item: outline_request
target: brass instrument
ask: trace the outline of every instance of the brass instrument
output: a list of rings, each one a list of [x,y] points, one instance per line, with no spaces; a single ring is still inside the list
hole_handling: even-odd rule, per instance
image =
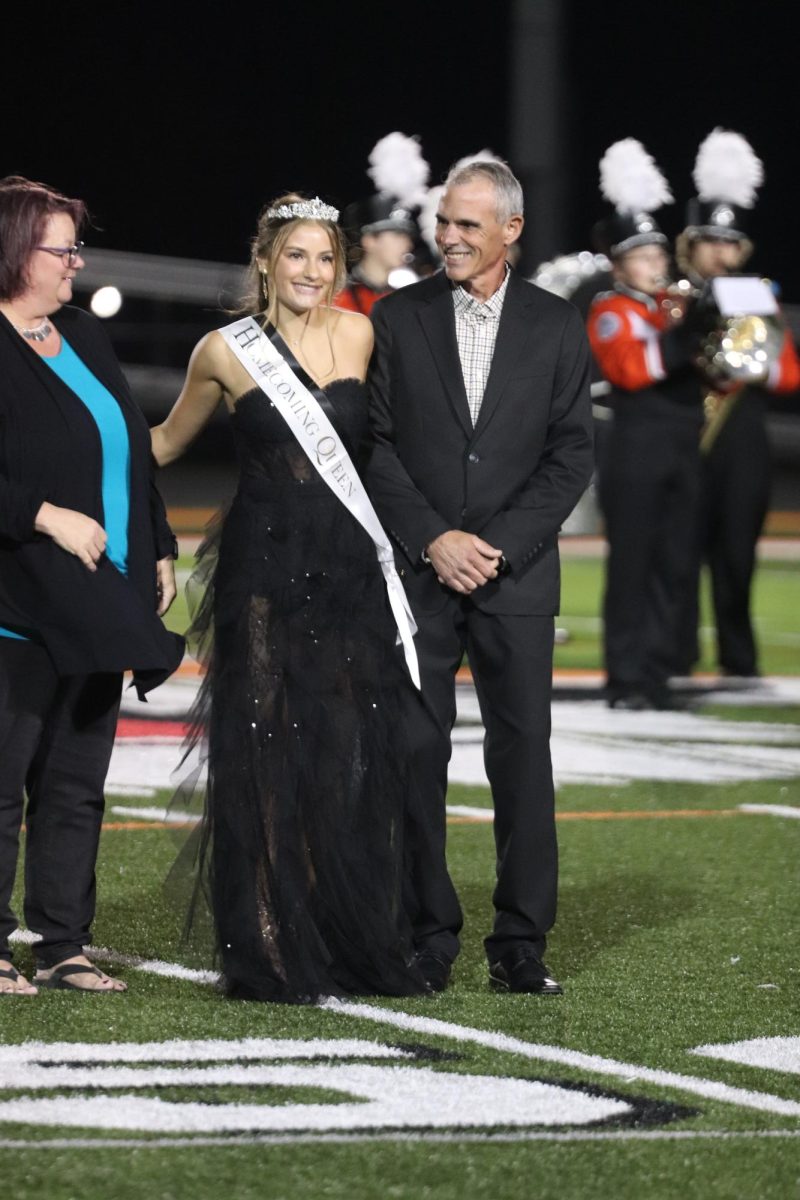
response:
[[[708,331],[702,340],[699,356],[703,372],[710,382],[718,384],[760,384],[766,381],[771,367],[780,355],[784,339],[784,325],[779,316],[771,314],[718,314],[716,325]]]
[[[662,304],[672,322],[683,320],[689,307],[693,304],[692,325],[698,332],[699,344],[694,363],[710,387],[703,400],[705,423],[701,436],[700,449],[705,455],[709,452],[745,387],[750,384],[763,384],[782,350],[785,328],[768,281],[748,276],[728,276],[708,281],[702,289],[695,288],[688,280],[681,280],[667,287]],[[736,311],[737,293],[762,311]]]
[[[676,281],[670,281],[664,278],[661,294],[660,306],[666,317],[668,324],[677,324],[684,319],[690,302],[700,296],[700,290],[687,279],[682,278]]]
[[[738,385],[727,391],[712,389],[707,392],[703,400],[703,408],[705,420],[701,433],[699,445],[700,453],[704,455],[709,453],[731,412],[738,400],[744,385]]]

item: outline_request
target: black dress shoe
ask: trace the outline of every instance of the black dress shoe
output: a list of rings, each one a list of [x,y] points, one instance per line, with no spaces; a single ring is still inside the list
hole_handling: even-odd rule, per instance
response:
[[[561,985],[550,976],[545,965],[533,949],[522,947],[509,952],[489,967],[490,984],[497,990],[505,990],[509,992],[548,995],[562,995],[563,991]]]
[[[430,992],[443,992],[446,988],[450,979],[451,967],[451,962],[441,954],[433,950],[420,950],[415,956],[414,962],[421,973]]]

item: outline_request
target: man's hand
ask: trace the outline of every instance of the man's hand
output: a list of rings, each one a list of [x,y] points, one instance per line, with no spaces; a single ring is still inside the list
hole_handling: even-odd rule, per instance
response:
[[[156,568],[158,603],[157,615],[161,617],[167,612],[175,598],[177,593],[175,578],[174,561],[170,556],[156,562]]]
[[[463,594],[469,594],[498,575],[502,551],[493,547],[476,535],[459,530],[451,530],[442,534],[429,544],[426,552],[439,581],[453,590]]]
[[[107,534],[100,524],[92,518],[80,512],[45,502],[41,506],[35,520],[35,530],[49,535],[60,548],[78,557],[91,572],[97,571],[96,564],[105,552],[107,541]]]

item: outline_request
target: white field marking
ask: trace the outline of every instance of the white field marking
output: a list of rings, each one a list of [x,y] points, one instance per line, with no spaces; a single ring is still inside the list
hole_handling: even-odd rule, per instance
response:
[[[525,1042],[503,1034],[369,1006],[329,999],[318,1006],[323,1009],[391,1025],[404,1029],[486,1046],[505,1052],[543,1061],[556,1062],[631,1082],[639,1079],[749,1108],[795,1116],[800,1114],[800,1103],[763,1093],[755,1092],[685,1075],[662,1071],[557,1047]],[[194,971],[176,964],[149,961],[101,948],[92,948],[92,957],[161,975],[208,984],[216,983],[218,977],[212,972]]]
[[[752,687],[752,681],[748,681],[748,686],[736,688],[728,684],[721,687],[719,691],[703,692],[703,702],[727,706],[740,706],[744,703],[749,707],[768,707],[778,705],[793,705],[800,704],[800,677],[779,677],[773,676],[756,681],[756,685]]]
[[[212,1042],[208,1048],[214,1065],[208,1066],[203,1042],[88,1044],[34,1042],[0,1049],[3,1089],[29,1092],[84,1089],[96,1093],[88,1096],[33,1096],[25,1094],[0,1102],[0,1120],[40,1126],[90,1127],[155,1133],[285,1132],[473,1128],[585,1125],[633,1113],[632,1101],[619,1097],[599,1096],[545,1081],[480,1075],[470,1076],[467,1088],[461,1075],[415,1066],[337,1061],[344,1058],[414,1060],[414,1053],[361,1040],[292,1040],[250,1039]],[[301,1087],[331,1090],[347,1098],[339,1102],[270,1104],[249,1102],[234,1103],[174,1102],[138,1093],[136,1089],[208,1087]],[[191,1064],[176,1067],[171,1060]]]
[[[463,1143],[504,1143],[542,1142],[565,1143],[598,1142],[659,1142],[757,1140],[800,1139],[800,1130],[643,1130],[633,1129],[602,1131],[578,1130],[571,1132],[555,1132],[525,1129],[512,1132],[504,1131],[481,1133],[465,1131],[455,1133],[419,1130],[411,1132],[373,1132],[293,1134],[228,1135],[221,1137],[198,1136],[166,1138],[63,1138],[40,1140],[0,1139],[0,1149],[62,1150],[67,1149],[148,1149],[330,1143],[335,1144],[352,1144],[377,1142],[458,1144]]]
[[[800,746],[777,749],[770,747],[677,741],[673,743],[615,736],[610,732],[599,734],[562,734],[554,730],[550,741],[554,776],[558,786],[568,783],[596,784],[612,779],[710,783],[751,781],[763,779],[795,778],[800,776]],[[484,763],[481,731],[470,743],[455,744],[447,775],[450,782],[488,787]]]
[[[558,1063],[597,1074],[621,1079],[628,1083],[643,1081],[751,1109],[789,1116],[800,1116],[800,1102],[696,1077],[636,1065],[564,1048],[528,1042],[500,1033],[472,1028],[431,1018],[424,1018],[362,1004],[345,1002],[330,998],[322,1004],[321,1008],[419,1033],[476,1044],[531,1059]]]
[[[633,1113],[631,1102],[607,1096],[598,1096],[536,1080],[477,1075],[465,1076],[416,1066],[376,1066],[349,1062],[343,1065],[317,1062],[309,1065],[284,1064],[176,1069],[95,1068],[91,1071],[45,1068],[32,1074],[39,1088],[66,1087],[103,1088],[105,1095],[41,1097],[21,1096],[0,1102],[0,1121],[47,1126],[148,1131],[154,1133],[339,1130],[346,1133],[357,1129],[468,1128],[585,1125]],[[130,1091],[134,1088],[243,1085],[327,1089],[348,1097],[340,1102],[265,1104],[249,1102],[230,1103],[172,1102]],[[28,1089],[31,1075],[21,1069],[14,1087]]]
[[[198,823],[200,819],[196,814],[176,811],[169,809],[126,806],[111,806],[111,812],[117,815],[137,818],[146,821],[153,821],[181,825]],[[151,795],[155,795],[155,791],[151,791]]]
[[[219,981],[219,973],[212,971],[189,968],[179,964],[155,960],[143,959],[137,956],[127,955],[108,948],[90,946],[83,949],[90,959],[127,967],[140,971],[178,980],[213,985]]]
[[[800,733],[795,725],[760,722],[738,722],[686,713],[612,712],[600,701],[554,701],[551,750],[556,783],[584,783],[620,786],[627,780],[650,779],[709,783],[800,776]],[[160,788],[174,786],[172,775],[181,760],[181,738],[146,737],[118,739],[109,769],[108,790],[129,786]],[[451,782],[486,786],[480,714],[473,686],[459,684],[457,690],[458,717],[449,772]],[[704,700],[716,703],[750,704],[800,703],[800,680],[771,678],[761,688],[740,692],[723,691],[704,695]],[[184,718],[198,686],[197,678],[166,682],[154,695],[158,703],[156,715]],[[142,712],[136,701],[129,701],[129,715]],[[177,774],[179,778],[189,771],[186,763]]]
[[[157,793],[157,789],[150,787],[133,784],[126,784],[118,783],[111,787],[106,786],[105,790],[108,795],[140,797],[143,798],[153,798]]]
[[[133,688],[123,690],[120,712],[122,716],[149,719],[184,719],[196,696],[200,683],[199,676],[174,676],[149,693],[146,705],[139,701]]]
[[[492,822],[494,817],[494,812],[492,808],[483,808],[474,806],[460,805],[447,805],[446,808],[447,815],[468,817],[477,821]]]
[[[800,1074],[800,1036],[789,1036],[785,1037],[764,1037],[724,1044],[705,1044],[688,1051],[695,1055],[728,1061],[766,1070],[773,1070],[786,1073]]]
[[[34,933],[26,929],[17,928],[10,934],[9,941],[24,944],[34,944],[42,940],[42,934]]]
[[[413,1059],[413,1053],[378,1042],[355,1039],[306,1039],[245,1038],[241,1039],[182,1040],[176,1039],[159,1042],[88,1043],[27,1041],[21,1044],[0,1046],[0,1065],[4,1069],[3,1088],[44,1088],[70,1085],[70,1080],[81,1080],[75,1086],[104,1086],[107,1081],[101,1069],[94,1067],[83,1070],[73,1067],[59,1068],[59,1064],[144,1063],[196,1062],[201,1061],[229,1063],[244,1060],[311,1060],[319,1058],[370,1058]],[[135,1071],[120,1077],[119,1086],[127,1086],[134,1076],[144,1074]],[[155,1071],[146,1073],[147,1080],[163,1082]],[[54,1065],[43,1067],[42,1060]]]
[[[741,804],[736,807],[741,811],[751,813],[765,813],[775,816],[796,819],[800,819],[800,808],[796,807],[766,804]]]

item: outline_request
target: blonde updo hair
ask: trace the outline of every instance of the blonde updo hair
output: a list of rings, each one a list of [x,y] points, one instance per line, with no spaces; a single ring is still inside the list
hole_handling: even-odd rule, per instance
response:
[[[247,288],[243,310],[252,315],[263,314],[265,322],[273,322],[275,317],[276,299],[268,284],[278,258],[294,229],[301,224],[316,224],[328,231],[334,260],[334,279],[323,301],[330,306],[346,282],[347,270],[345,241],[341,228],[335,221],[313,218],[297,218],[269,217],[268,212],[279,207],[302,202],[307,198],[297,193],[288,193],[277,198],[266,205],[259,216],[256,234],[251,243],[251,257],[248,271]]]

